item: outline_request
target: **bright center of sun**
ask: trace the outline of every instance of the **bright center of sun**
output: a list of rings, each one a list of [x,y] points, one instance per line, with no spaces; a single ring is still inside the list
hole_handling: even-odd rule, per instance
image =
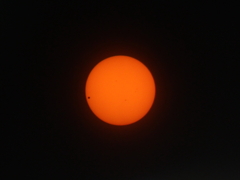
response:
[[[85,92],[87,102],[90,108],[95,115],[101,120],[107,123],[114,125],[127,125],[136,122],[144,117],[149,111],[154,101],[155,95],[155,85],[153,77],[151,73],[147,67],[137,59],[127,56],[118,55],[120,56],[113,56],[105,59],[98,63],[92,70],[89,75],[87,79]]]

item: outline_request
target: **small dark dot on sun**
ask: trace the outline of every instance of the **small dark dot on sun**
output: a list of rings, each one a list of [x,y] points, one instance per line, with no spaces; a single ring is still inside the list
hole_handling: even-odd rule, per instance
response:
[[[89,95],[88,98],[89,99],[90,99]]]

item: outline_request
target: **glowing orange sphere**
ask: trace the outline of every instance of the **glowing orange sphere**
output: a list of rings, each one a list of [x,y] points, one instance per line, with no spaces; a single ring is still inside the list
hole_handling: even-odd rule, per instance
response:
[[[118,55],[120,56],[113,56],[105,59],[98,63],[92,70],[89,75],[87,79],[85,92],[87,102],[89,106],[92,111],[98,118],[107,123],[114,125],[126,125],[131,124],[141,119],[147,114],[151,107],[153,103],[155,96],[155,85],[154,80],[152,75],[146,66],[142,63],[136,59],[128,56]]]

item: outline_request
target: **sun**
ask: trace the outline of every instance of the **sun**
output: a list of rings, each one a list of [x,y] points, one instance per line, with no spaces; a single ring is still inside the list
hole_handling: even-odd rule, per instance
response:
[[[101,120],[107,123],[114,125],[128,125],[136,122],[143,118],[147,114],[151,108],[155,98],[155,93],[156,89],[154,80],[152,75],[148,68],[140,61],[132,57],[121,55],[117,55],[105,59],[101,61],[93,68],[88,77],[86,82],[85,91],[86,100],[92,112]]]

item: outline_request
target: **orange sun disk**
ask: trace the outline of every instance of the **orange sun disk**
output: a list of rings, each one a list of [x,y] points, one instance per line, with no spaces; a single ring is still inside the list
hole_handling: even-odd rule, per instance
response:
[[[153,103],[155,96],[155,85],[154,80],[152,75],[146,66],[142,63],[136,59],[128,56],[118,55],[120,56],[113,56],[105,59],[98,63],[92,70],[89,75],[87,79],[85,92],[87,102],[89,106],[92,111],[98,118],[107,123],[114,125],[126,125],[131,124],[143,118],[147,114],[151,107]]]

